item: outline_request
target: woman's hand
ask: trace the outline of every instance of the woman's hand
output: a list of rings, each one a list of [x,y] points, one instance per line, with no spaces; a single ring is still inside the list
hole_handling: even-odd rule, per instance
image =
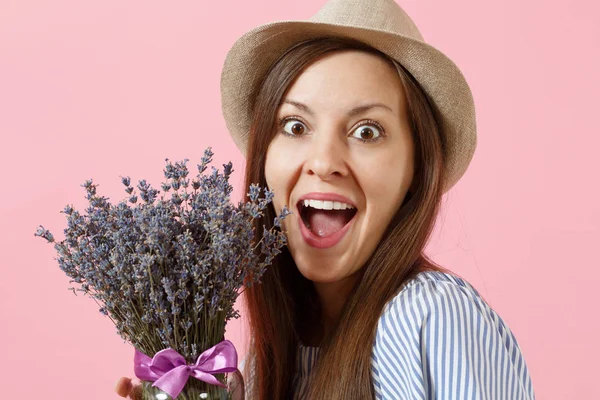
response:
[[[245,400],[245,394],[244,383],[243,378],[239,370],[236,370],[235,372],[228,374],[227,385],[229,390],[231,394],[232,400]]]
[[[120,397],[136,400],[142,400],[142,388],[140,383],[133,384],[132,379],[127,377],[121,377],[118,381],[115,387],[115,391]],[[239,370],[235,371],[235,372],[228,374],[227,384],[228,388],[232,395],[232,400],[245,400],[244,383],[243,378]]]
[[[140,383],[133,385],[131,378],[125,377],[121,377],[117,382],[115,388],[115,392],[121,397],[130,399],[135,400],[142,400],[142,387]]]

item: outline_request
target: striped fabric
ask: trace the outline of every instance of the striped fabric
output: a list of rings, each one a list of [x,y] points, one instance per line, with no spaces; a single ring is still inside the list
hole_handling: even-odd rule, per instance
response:
[[[293,384],[295,388],[293,400],[301,400],[306,398],[311,369],[312,369],[318,357],[320,348],[316,347],[307,347],[300,344],[297,351],[296,372]]]
[[[372,355],[372,375],[375,388],[376,399],[405,400],[427,399],[534,400],[535,396],[531,379],[526,364],[515,337],[500,317],[468,282],[454,275],[436,271],[426,271],[419,274],[404,286],[400,293],[387,304],[379,320]],[[318,348],[299,345],[294,399],[303,400],[309,382],[310,372],[318,356]]]

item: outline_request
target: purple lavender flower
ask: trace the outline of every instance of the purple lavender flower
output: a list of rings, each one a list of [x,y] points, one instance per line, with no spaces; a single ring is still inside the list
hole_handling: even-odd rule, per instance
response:
[[[255,237],[255,219],[262,218],[273,197],[273,192],[266,189],[254,184],[249,187],[248,202],[233,205],[229,199],[233,188],[228,181],[234,169],[231,163],[223,164],[223,173],[212,167],[210,174],[207,169],[212,160],[213,152],[207,148],[198,167],[198,175],[188,178],[187,159],[173,163],[165,158],[164,181],[161,185],[162,192],[153,188],[146,180],[141,179],[134,188],[129,177],[121,177],[128,198],[112,205],[108,198],[97,195],[97,185],[90,179],[83,184],[89,204],[84,215],[69,205],[63,209],[67,219],[64,240],[57,242],[48,230],[40,225],[35,234],[54,244],[60,269],[81,287],[69,289],[90,295],[100,305],[100,311],[113,321],[121,337],[146,354],[154,354],[167,346],[176,349],[191,363],[199,353],[223,339],[226,321],[240,316],[234,304],[243,287],[258,283],[265,270],[286,244],[286,234],[280,230],[282,220],[291,213],[285,206],[273,222],[274,227],[268,231],[263,224],[262,238]]]

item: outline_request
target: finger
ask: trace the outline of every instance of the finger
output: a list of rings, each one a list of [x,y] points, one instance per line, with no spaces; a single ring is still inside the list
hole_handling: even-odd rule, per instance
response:
[[[227,383],[229,391],[231,394],[231,400],[244,400],[245,396],[244,383],[243,378],[239,370],[238,370],[228,375]]]
[[[115,386],[115,392],[120,396],[126,398],[131,393],[133,386],[130,378],[126,377],[121,377],[117,382]]]
[[[140,384],[136,384],[138,385],[134,385],[132,390],[130,394],[130,398],[133,400],[142,400],[142,385]]]

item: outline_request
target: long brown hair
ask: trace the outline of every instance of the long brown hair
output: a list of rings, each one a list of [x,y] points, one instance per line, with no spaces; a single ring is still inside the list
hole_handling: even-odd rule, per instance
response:
[[[322,342],[319,359],[313,371],[309,399],[361,399],[375,398],[371,377],[371,354],[378,320],[384,307],[410,278],[425,270],[447,271],[426,257],[423,251],[434,225],[441,201],[443,176],[443,139],[440,135],[428,98],[414,78],[401,66],[376,49],[351,39],[330,37],[310,40],[297,44],[286,52],[269,70],[257,94],[246,157],[245,188],[254,182],[266,187],[265,170],[265,158],[268,146],[276,133],[276,113],[286,91],[303,70],[319,57],[335,51],[358,50],[377,55],[397,68],[407,96],[407,104],[415,147],[415,184],[392,219],[377,247],[364,266],[362,279],[355,286],[346,303],[336,327]],[[262,283],[246,289],[244,297],[252,337],[247,358],[249,367],[245,369],[245,381],[251,399],[285,399],[291,397],[299,333],[303,322],[320,320],[319,304],[312,282],[301,276],[287,247],[262,277]],[[256,228],[260,234],[263,225],[269,229],[276,214],[272,204],[261,220],[256,222]]]

